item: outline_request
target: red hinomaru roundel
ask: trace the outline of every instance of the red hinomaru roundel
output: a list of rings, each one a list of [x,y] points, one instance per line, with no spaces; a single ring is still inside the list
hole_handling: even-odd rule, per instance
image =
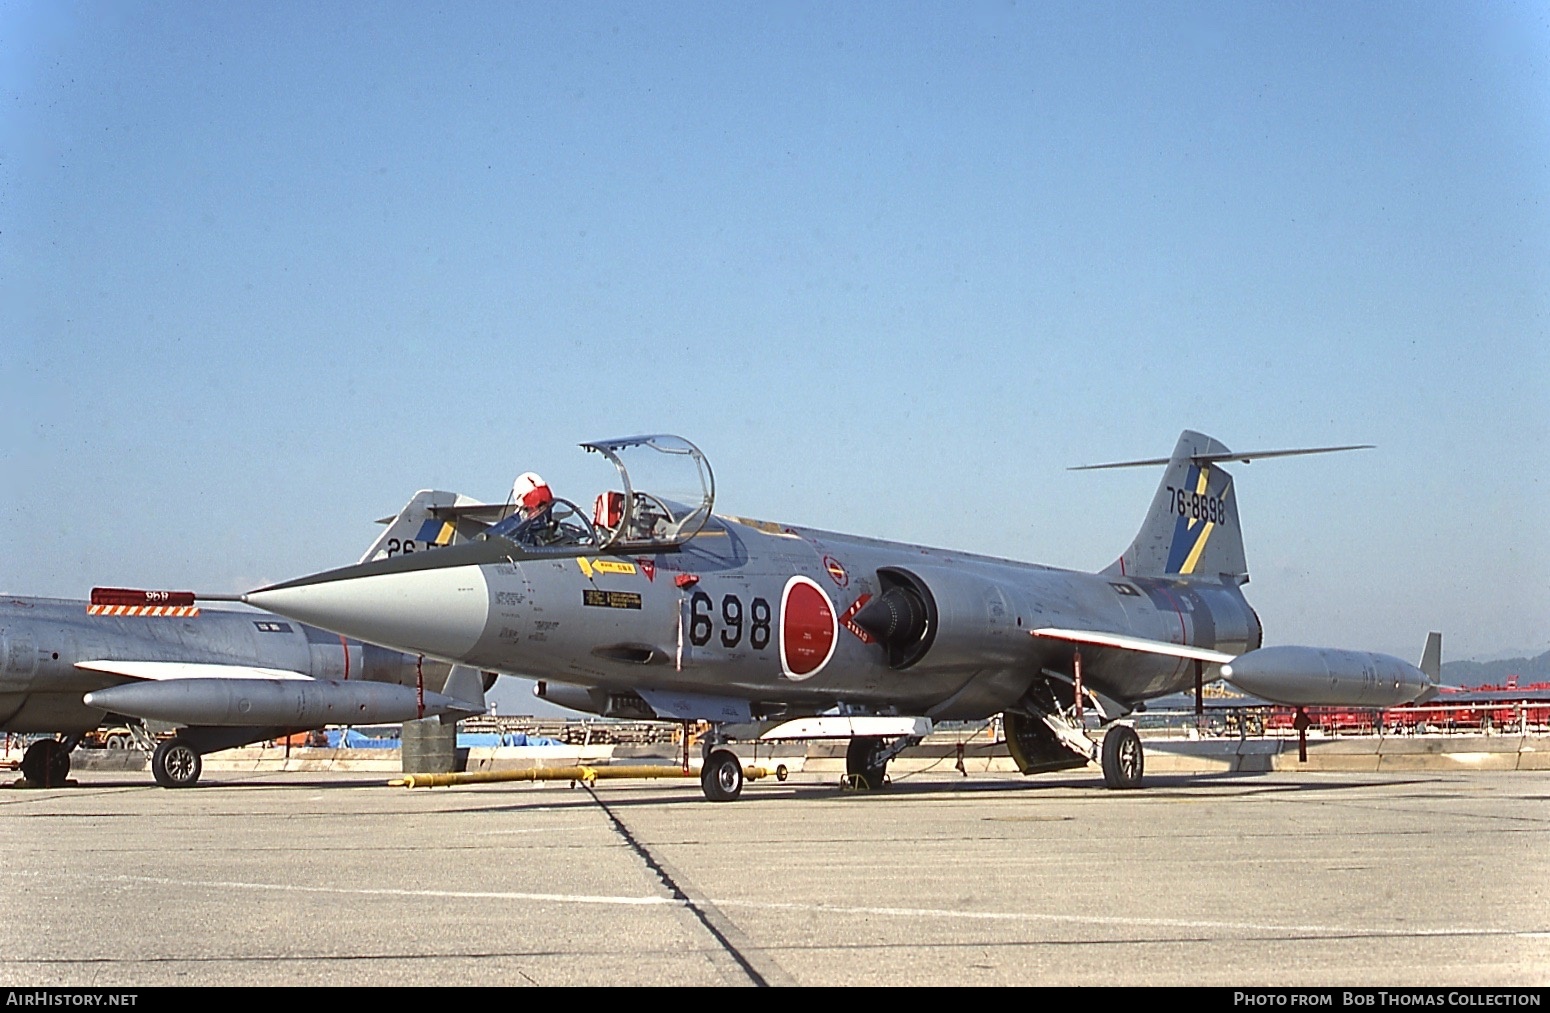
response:
[[[838,621],[833,603],[819,585],[805,576],[793,576],[788,581],[783,592],[780,615],[780,654],[783,672],[789,679],[802,680],[814,675],[826,665],[834,653],[837,643]]]

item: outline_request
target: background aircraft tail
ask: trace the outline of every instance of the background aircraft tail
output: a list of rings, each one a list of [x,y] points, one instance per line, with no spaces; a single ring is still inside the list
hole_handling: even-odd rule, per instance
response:
[[[1131,544],[1105,572],[1133,576],[1190,575],[1225,579],[1238,583],[1246,582],[1248,575],[1232,477],[1216,461],[1235,457],[1221,442],[1197,432],[1184,431],[1169,459],[1093,466],[1097,468],[1166,463],[1166,469],[1140,531]]]
[[[485,504],[457,493],[435,490],[420,490],[396,516],[377,521],[388,526],[361,558],[362,563],[398,555],[439,548],[469,540],[510,510],[510,506]]]
[[[1431,684],[1430,688],[1417,699],[1415,703],[1426,703],[1440,694],[1441,646],[1442,633],[1433,630],[1428,636],[1418,667],[1427,677]]]

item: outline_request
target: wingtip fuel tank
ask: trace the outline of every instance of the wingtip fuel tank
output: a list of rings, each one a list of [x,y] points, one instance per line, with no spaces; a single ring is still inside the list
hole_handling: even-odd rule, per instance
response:
[[[88,706],[144,719],[191,725],[222,727],[257,726],[322,726],[330,724],[388,724],[445,714],[466,716],[479,710],[439,693],[425,692],[422,697],[411,687],[373,682],[305,679],[287,680],[194,678],[131,683],[89,692],[83,700]]]
[[[1389,654],[1300,646],[1275,646],[1247,652],[1221,668],[1222,677],[1236,688],[1270,702],[1288,706],[1331,706],[1388,707],[1416,701],[1433,688],[1432,680],[1421,669]]]

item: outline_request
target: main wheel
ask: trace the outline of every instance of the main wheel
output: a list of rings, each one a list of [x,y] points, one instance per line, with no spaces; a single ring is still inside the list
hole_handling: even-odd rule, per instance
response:
[[[876,758],[885,747],[885,739],[878,737],[856,737],[851,739],[847,748],[846,761],[847,784],[860,790],[879,790],[883,787],[887,764],[886,760],[879,762]]]
[[[190,787],[197,782],[202,772],[202,760],[199,753],[180,739],[174,738],[158,744],[153,754],[151,764],[152,772],[157,784],[169,788]]]
[[[1144,757],[1140,738],[1134,729],[1126,725],[1115,725],[1106,733],[1102,748],[1101,763],[1106,786],[1113,789],[1132,789],[1140,786],[1144,769]]]
[[[714,749],[706,758],[701,773],[702,790],[708,800],[720,802],[736,800],[740,795],[745,780],[741,761],[730,749]]]
[[[46,739],[35,742],[28,747],[19,766],[23,777],[35,787],[59,787],[64,785],[68,777],[70,766],[69,752],[56,739]]]

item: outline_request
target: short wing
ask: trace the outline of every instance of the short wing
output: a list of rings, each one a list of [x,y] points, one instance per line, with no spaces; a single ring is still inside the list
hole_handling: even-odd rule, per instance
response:
[[[295,671],[234,664],[143,661],[90,660],[75,663],[75,667],[143,680],[211,679],[311,680],[311,677]]]
[[[1224,664],[1233,661],[1237,655],[1200,647],[1176,644],[1104,632],[1046,627],[1030,631],[1033,636],[1078,643],[1195,660],[1215,664]]]

